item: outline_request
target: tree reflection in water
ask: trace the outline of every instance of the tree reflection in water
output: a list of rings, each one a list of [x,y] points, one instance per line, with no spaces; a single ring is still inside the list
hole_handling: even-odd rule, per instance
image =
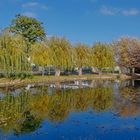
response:
[[[139,85],[140,81],[138,80],[131,80],[123,82],[121,86],[119,87],[119,91],[120,95],[115,101],[115,105],[114,105],[116,110],[120,116],[124,117],[131,116],[136,116],[140,114],[140,83]]]
[[[17,128],[13,131],[15,131],[15,135],[25,134],[28,133],[33,132],[40,127],[41,119],[38,119],[36,118],[32,115],[31,115],[30,111],[26,111],[24,114],[24,118],[23,122],[19,125],[19,128]]]
[[[28,90],[24,88],[13,90],[6,90],[0,89],[4,96],[1,96],[0,105],[0,126],[1,130],[6,133],[13,130],[17,136],[18,135],[33,132],[41,126],[42,121],[47,119],[51,122],[61,122],[68,118],[69,114],[72,112],[81,112],[86,111],[89,109],[93,109],[94,112],[98,112],[106,111],[112,109],[116,112],[121,116],[125,116],[130,115],[135,115],[138,111],[138,107],[140,102],[139,93],[139,89],[129,86],[124,87],[123,83],[119,88],[120,95],[117,97],[114,96],[114,86],[113,82],[109,81],[93,81],[89,83],[93,85],[88,88],[68,89],[52,89],[53,94],[48,94],[48,86],[40,86],[32,88]]]

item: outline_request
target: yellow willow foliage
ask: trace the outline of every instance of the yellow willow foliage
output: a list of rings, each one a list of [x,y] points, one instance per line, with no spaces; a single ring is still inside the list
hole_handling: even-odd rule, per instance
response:
[[[114,52],[110,45],[106,44],[105,44],[98,43],[94,45],[92,49],[93,49],[93,54],[94,66],[98,68],[103,69],[101,68],[113,67],[115,63],[114,56]]]
[[[73,65],[72,62],[72,51],[70,42],[64,38],[61,38],[53,37],[48,41],[48,45],[51,50],[51,63],[53,66],[60,67],[69,68]]]
[[[32,53],[31,54],[33,63],[34,63],[40,66],[46,66],[51,65],[51,57],[50,52],[51,54],[50,49],[47,45],[47,43],[46,45],[43,41],[42,43],[35,43],[32,47]]]
[[[81,43],[77,44],[76,45],[75,49],[74,47],[76,55],[75,59],[76,61],[76,65],[77,67],[88,66],[92,66],[92,54],[90,48],[88,48],[88,46],[84,44],[79,44]]]
[[[28,93],[24,92],[21,92],[21,94],[19,96],[15,97],[11,94],[10,93],[9,91],[8,93],[4,98],[3,100],[0,100],[0,107],[1,105],[0,112],[0,125],[1,123],[0,127],[1,127],[3,131],[8,132],[10,129],[18,127],[19,123],[16,123],[19,118],[22,120],[23,118],[24,120],[23,112],[27,109],[26,106],[28,106],[28,102],[30,101],[29,98]]]
[[[92,102],[93,100],[92,105],[94,110],[98,112],[104,111],[111,107],[113,102],[112,103],[113,99],[113,96],[110,95],[113,95],[113,89],[108,87],[96,87],[98,88],[94,89],[94,96],[92,98]]]
[[[29,66],[29,63],[27,59],[26,55],[23,50],[24,50],[24,49],[26,45],[26,44],[22,38],[21,36],[13,36],[9,34],[2,34],[0,37],[0,71],[6,75],[6,76],[10,76],[10,74],[19,73],[23,72],[28,71],[27,66],[28,64]]]

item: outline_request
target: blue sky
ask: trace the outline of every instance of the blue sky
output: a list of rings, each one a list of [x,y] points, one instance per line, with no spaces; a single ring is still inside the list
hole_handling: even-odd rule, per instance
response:
[[[9,26],[13,17],[18,13],[36,18],[43,22],[47,35],[52,36],[52,35],[63,36],[69,39],[72,43],[81,42],[86,43],[91,45],[93,43],[98,41],[107,42],[118,39],[123,36],[130,36],[140,38],[140,0],[1,0],[0,5],[1,12],[0,13],[0,29]]]

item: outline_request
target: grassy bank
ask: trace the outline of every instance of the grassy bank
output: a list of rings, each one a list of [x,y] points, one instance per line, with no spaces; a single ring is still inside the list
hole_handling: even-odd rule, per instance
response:
[[[60,82],[68,81],[79,80],[85,80],[100,79],[107,79],[111,80],[120,79],[120,80],[131,79],[131,77],[130,76],[122,75],[120,76],[116,74],[109,74],[95,75],[92,74],[88,75],[77,76],[79,75],[62,76],[58,77],[54,76],[35,76],[32,78],[27,78],[22,80],[20,79],[15,79],[1,78],[0,81],[0,87],[11,86],[22,86],[27,84],[40,83],[45,83]]]

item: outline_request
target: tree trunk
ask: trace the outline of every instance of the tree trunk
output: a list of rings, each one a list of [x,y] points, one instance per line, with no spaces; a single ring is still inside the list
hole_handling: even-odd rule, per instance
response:
[[[123,68],[121,66],[119,69],[119,73],[120,75],[123,74]]]
[[[92,73],[96,72],[94,67],[91,67],[92,71]]]
[[[130,68],[127,68],[127,73],[130,74]]]
[[[132,75],[136,74],[135,73],[135,68],[132,68]]]
[[[134,80],[132,80],[132,81],[132,85],[134,88],[135,84]]]
[[[42,66],[42,76],[46,75],[45,74],[45,68],[46,67]]]
[[[130,70],[130,74],[133,76],[135,73],[135,68],[131,68]]]
[[[82,68],[81,66],[78,70],[78,75],[81,76],[82,74]]]
[[[99,74],[101,77],[102,73],[102,69],[101,68],[97,69],[99,70]]]
[[[56,68],[55,72],[55,76],[60,76],[60,68]]]

